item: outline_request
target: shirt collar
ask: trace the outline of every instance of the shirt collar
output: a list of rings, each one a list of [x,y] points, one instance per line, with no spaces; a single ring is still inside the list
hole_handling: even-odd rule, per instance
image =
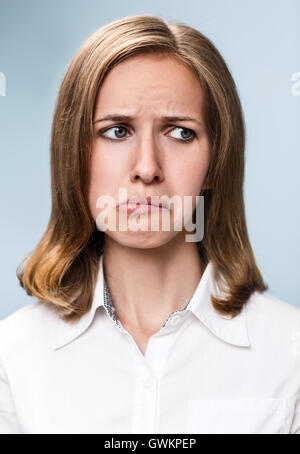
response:
[[[53,349],[55,350],[67,344],[82,334],[89,326],[92,322],[96,311],[98,307],[104,306],[103,288],[104,286],[103,263],[103,255],[101,255],[99,261],[99,265],[98,272],[91,309],[83,315],[80,319],[73,322],[68,322],[63,320],[59,317],[55,325],[56,335],[52,344]]]
[[[224,316],[220,315],[214,308],[210,300],[210,295],[220,296],[221,292],[215,281],[212,262],[208,262],[197,287],[187,307],[212,333],[220,339],[230,344],[241,347],[246,347],[250,345],[247,328],[246,313],[246,307],[244,306],[241,312],[236,317]],[[55,326],[56,336],[52,345],[53,349],[55,350],[67,344],[75,339],[79,336],[89,327],[93,320],[97,308],[104,306],[104,292],[103,255],[100,256],[99,263],[99,268],[92,305],[91,309],[81,317],[78,321],[72,322],[68,322],[64,321],[60,318],[56,319]]]
[[[209,261],[200,280],[192,298],[189,303],[188,307],[201,322],[215,335],[220,339],[230,344],[241,347],[246,347],[250,346],[250,342],[248,334],[246,311],[247,305],[245,305],[240,313],[234,317],[222,315],[215,310],[211,301],[211,296],[219,297],[223,295],[216,281],[214,274],[214,268],[212,262]]]

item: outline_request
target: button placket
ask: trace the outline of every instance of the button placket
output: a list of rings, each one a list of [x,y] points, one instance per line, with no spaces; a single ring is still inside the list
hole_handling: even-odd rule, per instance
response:
[[[144,386],[147,390],[151,391],[155,391],[156,387],[156,384],[154,379],[150,378],[146,378],[144,381]]]
[[[134,366],[136,379],[135,382],[134,409],[132,425],[132,433],[153,433],[155,429],[156,421],[157,393],[157,386],[156,379],[151,376],[151,370],[141,358],[139,355],[135,355],[134,360]]]

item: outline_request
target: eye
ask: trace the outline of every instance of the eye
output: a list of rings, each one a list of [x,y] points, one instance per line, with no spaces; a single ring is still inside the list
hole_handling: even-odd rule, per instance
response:
[[[100,135],[111,140],[115,140],[124,138],[126,135],[127,128],[121,125],[117,125],[119,126],[114,126],[107,129],[101,132],[100,130]],[[108,134],[107,133],[110,132],[110,135]],[[104,135],[105,132],[107,135]],[[125,130],[125,135],[124,133]]]
[[[195,134],[193,130],[187,128],[179,127],[174,127],[172,130],[172,132],[176,130],[181,130],[180,134],[179,132],[179,138],[177,134],[177,138],[175,135],[175,138],[184,142],[188,142],[192,141],[195,137]]]
[[[98,134],[106,139],[111,140],[115,140],[122,139],[126,137],[126,132],[128,132],[128,130],[125,126],[121,125],[117,125],[108,128],[103,131],[100,131]],[[195,136],[195,132],[192,130],[188,128],[178,127],[172,127],[174,128],[170,131],[172,132],[176,131],[180,131],[174,138],[182,142],[190,142],[194,140]]]

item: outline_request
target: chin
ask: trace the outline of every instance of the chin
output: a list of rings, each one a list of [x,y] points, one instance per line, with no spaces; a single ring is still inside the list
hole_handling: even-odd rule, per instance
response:
[[[131,232],[112,232],[106,231],[105,234],[112,240],[122,246],[139,249],[148,249],[161,247],[167,244],[177,236],[179,232],[160,232],[162,231],[154,232],[141,231]]]

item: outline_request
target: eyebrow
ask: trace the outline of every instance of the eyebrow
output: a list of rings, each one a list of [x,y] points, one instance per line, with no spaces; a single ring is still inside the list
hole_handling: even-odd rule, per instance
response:
[[[135,118],[127,115],[117,114],[118,113],[114,114],[110,114],[100,118],[94,121],[93,124],[103,121],[108,120],[117,121],[115,122],[124,121],[133,121],[134,119]],[[173,123],[180,121],[193,121],[202,124],[202,122],[201,121],[196,119],[189,116],[163,116],[159,118],[163,121],[167,121]]]

